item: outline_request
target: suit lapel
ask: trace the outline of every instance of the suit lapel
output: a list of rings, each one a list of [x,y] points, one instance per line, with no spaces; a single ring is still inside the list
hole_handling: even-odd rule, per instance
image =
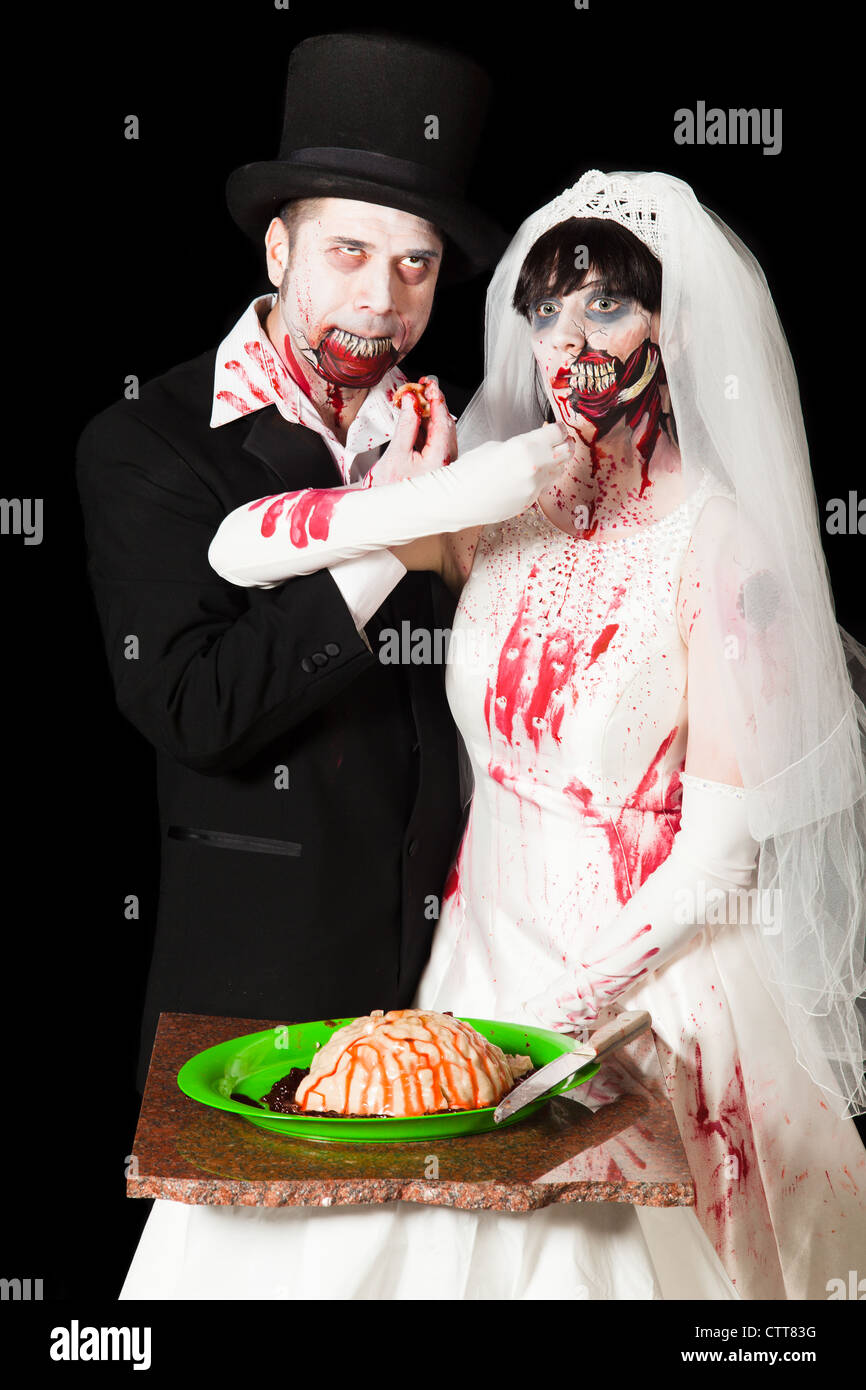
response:
[[[325,488],[344,485],[342,475],[322,436],[304,425],[290,423],[283,418],[274,405],[258,410],[243,443],[243,449],[260,459],[274,475],[282,490],[293,491],[306,487]]]

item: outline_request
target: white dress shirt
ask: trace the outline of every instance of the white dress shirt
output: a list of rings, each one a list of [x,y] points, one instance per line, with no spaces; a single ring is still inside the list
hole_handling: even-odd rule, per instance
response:
[[[211,429],[273,404],[287,421],[312,429],[322,436],[347,485],[363,479],[378,456],[379,447],[393,437],[399,414],[390,403],[394,392],[407,378],[395,366],[370,390],[347,432],[343,446],[289,372],[267,337],[263,324],[278,296],[270,293],[253,301],[220,345],[216,357]],[[363,636],[364,626],[406,572],[406,567],[387,548],[333,565],[329,570]]]

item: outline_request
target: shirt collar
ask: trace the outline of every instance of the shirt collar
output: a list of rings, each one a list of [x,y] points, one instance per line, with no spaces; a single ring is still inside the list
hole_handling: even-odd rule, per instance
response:
[[[269,405],[275,405],[282,416],[291,423],[301,423],[325,432],[326,428],[318,413],[305,396],[272,346],[263,327],[263,321],[276,301],[276,293],[254,299],[217,349],[210,428],[216,428]],[[363,436],[367,448],[391,438],[396,426],[397,412],[390,404],[394,391],[407,379],[395,366],[369,391],[359,412],[349,429],[349,438]]]

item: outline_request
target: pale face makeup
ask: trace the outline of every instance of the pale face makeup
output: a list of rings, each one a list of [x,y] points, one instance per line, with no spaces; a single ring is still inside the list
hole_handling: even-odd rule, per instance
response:
[[[342,199],[322,199],[314,217],[298,224],[290,245],[284,224],[275,218],[267,233],[268,267],[271,280],[279,289],[279,299],[267,319],[267,333],[292,373],[315,402],[326,400],[339,415],[346,393],[367,392],[418,342],[429,320],[443,248],[442,240],[430,223],[412,214],[368,203]]]

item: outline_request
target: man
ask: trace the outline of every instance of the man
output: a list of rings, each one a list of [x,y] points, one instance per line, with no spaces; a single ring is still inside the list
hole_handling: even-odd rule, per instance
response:
[[[440,464],[453,444],[452,422],[435,388],[426,445],[417,440],[414,410],[399,428],[391,396],[404,377],[396,365],[418,341],[428,320],[438,278],[463,278],[495,260],[503,244],[500,232],[465,204],[462,193],[486,105],[486,78],[470,60],[426,45],[382,36],[328,35],[300,43],[290,59],[280,159],[236,170],[227,187],[230,211],[243,230],[265,242],[268,274],[279,294],[256,299],[218,349],[175,368],[91,421],[78,446],[78,469],[93,587],[120,709],[156,748],[162,857],[158,918],[142,1028],[137,1085],[142,1088],[160,1010],[306,1019],[409,1006],[429,951],[441,890],[461,828],[455,736],[444,694],[442,666],[385,666],[376,659],[382,629],[448,627],[454,604],[437,575],[405,571],[397,554],[382,552],[265,590],[241,590],[215,576],[208,563],[208,545],[226,513],[249,499],[296,489],[383,481]],[[369,471],[388,440],[377,479]]]

